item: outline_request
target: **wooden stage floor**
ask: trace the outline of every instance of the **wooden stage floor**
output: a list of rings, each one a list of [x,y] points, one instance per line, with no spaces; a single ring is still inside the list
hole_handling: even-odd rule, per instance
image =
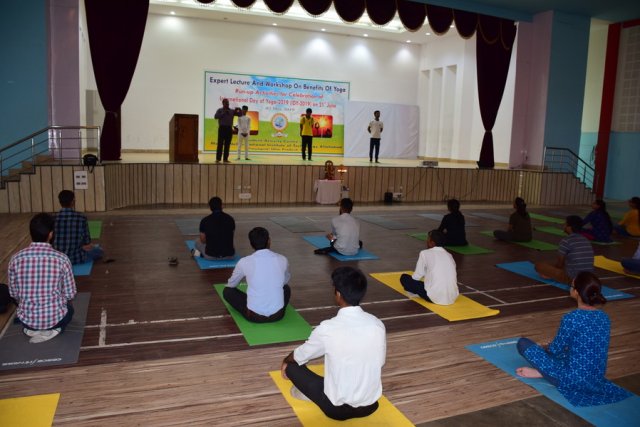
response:
[[[176,219],[199,219],[208,212],[205,208],[168,210],[150,209],[125,210],[89,215],[104,222],[100,242],[114,263],[96,263],[90,276],[77,278],[78,291],[92,293],[79,363],[68,367],[0,372],[0,398],[61,391],[55,425],[298,425],[295,416],[265,374],[279,368],[280,360],[297,344],[291,343],[249,348],[211,285],[226,282],[232,269],[200,270],[190,256],[184,241],[194,236],[183,236],[176,224]],[[478,232],[506,227],[499,222],[469,215],[476,210],[506,215],[511,211],[507,206],[462,206],[467,218],[480,226],[466,228],[469,242],[494,250],[492,254],[470,256],[455,254],[460,292],[483,304],[501,310],[497,317],[450,323],[371,278],[363,308],[383,320],[387,329],[389,348],[384,380],[385,394],[416,424],[496,406],[538,395],[535,391],[495,370],[466,351],[464,345],[507,337],[528,335],[535,339],[553,336],[562,314],[576,305],[564,291],[496,268],[495,263],[528,260],[555,259],[555,251],[543,252],[492,240]],[[444,213],[442,208],[394,205],[355,207],[354,214],[375,214],[413,228],[393,231],[361,220],[361,237],[367,250],[379,256],[380,260],[342,263],[330,257],[314,255],[313,249],[301,236],[320,233],[293,233],[271,221],[270,217],[294,215],[307,218],[324,230],[330,230],[330,218],[338,213],[336,207],[252,208],[226,209],[236,219],[236,250],[243,255],[251,253],[247,235],[251,228],[261,225],[270,231],[273,250],[288,257],[291,268],[292,304],[312,326],[335,314],[329,275],[339,265],[353,265],[366,273],[412,270],[424,243],[407,235],[436,228],[439,223],[417,215],[425,212]],[[613,318],[609,376],[613,378],[640,373],[639,298],[608,303],[605,309]],[[603,270],[596,270],[606,286],[640,296],[640,281]],[[595,252],[616,259],[633,254],[638,242],[626,239],[619,246],[594,246]],[[558,236],[535,232],[534,239],[558,243]],[[584,214],[588,206],[561,209]],[[167,258],[177,256],[180,265],[170,267]],[[554,216],[553,208],[532,210]],[[459,398],[463,387],[471,402]],[[247,398],[253,401],[251,408],[246,407]]]

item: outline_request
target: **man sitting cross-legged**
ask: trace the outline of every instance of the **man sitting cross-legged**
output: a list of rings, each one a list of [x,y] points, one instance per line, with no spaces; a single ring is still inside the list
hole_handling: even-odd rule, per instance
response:
[[[443,233],[437,230],[433,230],[428,234],[427,245],[427,249],[421,251],[414,271],[413,276],[406,274],[402,274],[400,280],[403,287],[407,292],[418,295],[427,301],[441,305],[449,305],[455,302],[459,294],[457,283],[456,265],[452,256],[442,247],[445,237]],[[420,281],[423,277],[425,282]]]
[[[223,206],[222,199],[216,196],[209,199],[209,206],[212,213],[201,220],[199,227],[199,237],[195,242],[195,248],[192,252],[193,256],[197,257],[199,256],[209,260],[213,260],[231,258],[235,255],[234,242],[235,221],[233,217],[223,211]]]
[[[256,227],[249,232],[250,243],[255,252],[250,255],[239,260],[223,292],[224,299],[235,309],[251,322],[262,323],[278,321],[284,317],[286,307],[290,298],[291,292],[288,282],[290,278],[289,267],[287,258],[270,250],[271,241],[268,231],[261,227]],[[245,276],[247,284],[247,294],[236,288]]]
[[[360,224],[351,214],[353,207],[353,201],[349,198],[344,198],[340,200],[339,216],[332,219],[332,232],[326,236],[330,242],[330,246],[325,248],[316,249],[313,253],[324,255],[334,252],[347,256],[356,255],[362,246],[362,241],[359,240]]]
[[[359,305],[366,292],[367,282],[362,272],[351,267],[339,267],[332,274],[333,291],[336,304],[340,307],[336,316],[322,322],[315,328],[306,342],[297,348],[284,359],[281,368],[283,378],[292,380],[294,387],[291,392],[294,397],[311,400],[331,419],[342,420],[368,416],[378,409],[378,400],[382,394],[381,371],[386,359],[386,336],[384,324],[374,316],[362,310]],[[324,377],[314,373],[306,365],[310,360],[324,356]]]
[[[30,342],[35,343],[46,341],[63,332],[65,328],[71,320],[74,313],[71,301],[76,296],[76,289],[71,262],[66,255],[55,250],[50,244],[53,238],[54,230],[54,218],[45,213],[34,215],[30,223],[30,231],[32,242],[28,247],[18,252],[11,258],[8,269],[10,295],[18,302],[17,318],[24,326],[23,332],[31,338]]]
[[[97,260],[103,257],[104,253],[103,249],[97,244],[92,244],[87,219],[85,215],[75,211],[75,196],[73,192],[69,190],[62,190],[58,196],[61,207],[55,218],[55,229],[53,245],[55,249],[66,254],[73,264],[83,263],[89,260]]]

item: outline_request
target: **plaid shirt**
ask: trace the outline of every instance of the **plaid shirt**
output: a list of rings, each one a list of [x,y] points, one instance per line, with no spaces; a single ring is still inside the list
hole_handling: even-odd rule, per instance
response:
[[[34,329],[49,329],[56,325],[67,313],[67,301],[73,299],[76,294],[76,287],[71,264],[67,256],[53,249],[49,243],[33,242],[30,246],[20,251],[11,258],[8,269],[10,294],[18,301],[17,317],[26,325]]]
[[[87,252],[81,247],[91,243],[87,219],[84,215],[77,212],[71,208],[62,208],[56,216],[55,223],[54,240],[53,245],[57,250],[66,254],[69,258],[72,264],[76,264],[85,262],[87,258]]]

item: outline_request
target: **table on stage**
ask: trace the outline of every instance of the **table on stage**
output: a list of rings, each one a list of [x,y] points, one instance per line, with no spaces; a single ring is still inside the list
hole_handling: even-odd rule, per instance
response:
[[[315,180],[314,191],[316,191],[316,202],[320,204],[335,204],[340,201],[341,195],[342,184],[341,180]]]

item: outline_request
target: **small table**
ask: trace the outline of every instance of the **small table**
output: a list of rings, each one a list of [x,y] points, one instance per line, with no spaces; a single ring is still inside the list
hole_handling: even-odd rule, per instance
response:
[[[316,191],[316,202],[320,204],[335,204],[340,201],[341,197],[342,182],[339,180],[315,180],[314,191]]]

